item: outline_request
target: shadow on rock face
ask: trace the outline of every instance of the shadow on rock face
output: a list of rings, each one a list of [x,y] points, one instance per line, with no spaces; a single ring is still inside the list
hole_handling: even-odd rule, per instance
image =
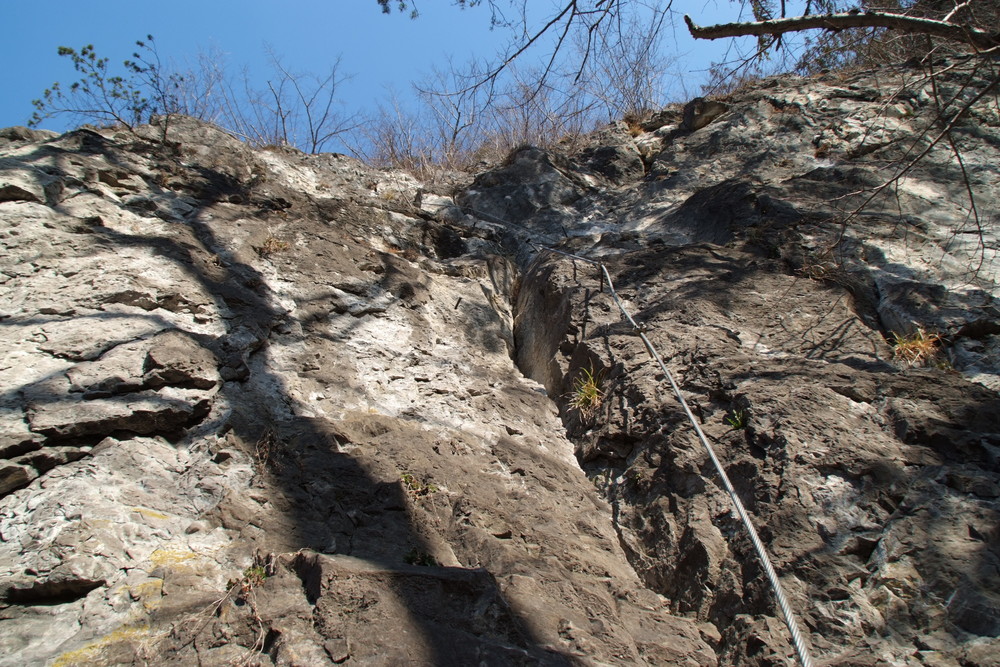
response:
[[[556,653],[538,648],[527,627],[507,603],[492,575],[485,569],[460,567],[447,545],[420,531],[413,512],[420,503],[435,503],[436,487],[406,472],[392,478],[378,456],[380,448],[399,448],[398,439],[408,437],[410,446],[427,437],[422,431],[402,429],[397,421],[377,415],[357,415],[343,422],[302,418],[278,426],[258,440],[259,489],[269,489],[263,509],[258,495],[226,497],[214,515],[223,527],[243,532],[247,541],[283,554],[267,563],[268,575],[253,591],[252,607],[270,637],[259,649],[268,654],[323,664],[344,659],[413,662],[447,665],[571,664]],[[256,629],[252,623],[212,622],[199,633],[207,637],[223,628],[235,628],[245,646],[253,646]],[[164,652],[173,660],[183,660],[189,649],[175,641]]]
[[[747,182],[733,179],[702,189],[688,199],[675,211],[658,224],[671,231],[682,233],[689,239],[688,243],[708,243],[724,245],[734,240],[748,229],[760,225],[765,218],[772,224],[788,225],[802,217],[790,204],[764,194]]]
[[[62,230],[74,220],[72,201],[54,224],[53,242],[72,241],[100,310],[88,319],[45,315],[40,339],[54,361],[42,379],[6,388],[3,401],[26,414],[21,433],[4,432],[3,454],[13,460],[0,470],[0,489],[8,494],[54,468],[64,470],[44,480],[57,494],[7,496],[3,510],[4,540],[34,562],[37,570],[5,573],[0,586],[4,653],[49,657],[62,646],[130,661],[137,651],[158,664],[227,664],[261,652],[280,662],[303,664],[398,660],[440,665],[495,664],[569,664],[556,649],[542,647],[485,569],[461,566],[447,547],[419,531],[411,511],[423,486],[377,464],[380,438],[427,438],[419,429],[404,433],[387,418],[361,417],[345,425],[293,415],[298,398],[285,393],[283,380],[259,360],[273,329],[288,320],[258,269],[235,254],[222,234],[240,233],[237,228],[274,225],[291,213],[308,220],[314,211],[306,198],[274,187],[266,191],[253,185],[254,157],[233,141],[233,161],[217,169],[208,158],[188,167],[168,156],[149,158],[170,177],[188,184],[188,210],[180,221],[150,217],[146,227],[120,223],[109,205],[86,231]],[[155,288],[144,289],[142,271],[120,276],[114,293],[106,296],[89,263],[110,253],[147,262],[148,271],[184,274],[185,298],[163,301]],[[384,292],[416,309],[428,299],[428,287],[410,263],[391,258],[382,271]],[[104,186],[124,190],[148,187],[132,179],[128,146],[101,141],[86,158],[114,164],[122,173]],[[58,489],[86,483],[87,476],[105,480],[106,504],[58,496]],[[66,614],[38,634],[40,610],[48,606]],[[131,493],[127,519],[102,516],[120,511],[119,493]],[[133,610],[142,624],[124,627],[120,609]],[[34,516],[39,526],[8,527],[20,516]],[[455,238],[441,237],[441,249],[457,252]],[[4,327],[33,327],[16,318],[5,318]],[[59,467],[92,454],[82,468]],[[254,483],[247,486],[246,463],[252,461]],[[108,598],[126,591],[124,606]],[[60,544],[39,548],[55,535]],[[150,215],[144,208],[124,217]]]

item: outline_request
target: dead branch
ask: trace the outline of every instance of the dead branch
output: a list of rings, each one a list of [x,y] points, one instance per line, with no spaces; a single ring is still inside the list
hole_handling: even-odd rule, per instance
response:
[[[697,39],[714,39],[744,36],[780,35],[791,32],[813,29],[841,30],[851,28],[884,28],[910,33],[929,35],[971,45],[980,51],[1000,46],[1000,32],[991,33],[975,27],[932,19],[880,12],[861,13],[845,13],[787,18],[752,22],[740,22],[700,27],[696,25],[689,16],[685,15],[684,19],[692,36]]]
[[[494,66],[474,83],[456,94],[466,93],[473,89],[491,86],[496,83],[502,73],[511,69],[515,62],[532,49],[540,45],[547,36],[554,38],[554,45],[535,88],[535,95],[540,94],[545,87],[548,79],[555,69],[558,57],[565,47],[572,30],[578,27],[586,30],[588,46],[578,64],[575,83],[579,82],[590,57],[594,39],[602,28],[611,24],[618,18],[623,6],[627,5],[626,0],[597,0],[591,5],[578,0],[569,0],[559,9],[557,14],[548,20],[538,29],[530,33],[526,30],[520,42]],[[673,2],[669,0],[661,11],[667,12]]]
[[[982,232],[982,224],[978,214],[974,192],[957,147],[953,142],[952,131],[976,104],[989,95],[1000,85],[1000,75],[994,75],[993,79],[969,100],[962,103],[957,111],[949,113],[945,112],[957,98],[942,106],[937,93],[939,112],[937,122],[943,122],[944,127],[915,157],[909,158],[906,164],[889,179],[873,189],[863,202],[852,211],[841,223],[840,232],[834,246],[842,241],[849,223],[863,211],[885,190],[896,185],[926,157],[934,147],[943,141],[948,141],[961,166],[964,182],[970,201],[971,211],[980,234],[980,243],[983,243]]]

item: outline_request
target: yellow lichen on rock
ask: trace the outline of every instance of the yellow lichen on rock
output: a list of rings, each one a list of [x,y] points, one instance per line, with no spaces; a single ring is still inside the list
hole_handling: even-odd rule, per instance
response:
[[[191,561],[203,558],[203,556],[190,550],[182,549],[157,549],[151,553],[149,559],[155,567],[160,567],[175,568],[182,565],[187,564]]]
[[[143,516],[155,519],[166,520],[171,518],[166,514],[147,508],[135,506],[131,508],[131,510],[138,513]]]
[[[162,597],[163,579],[151,579],[129,587],[128,592],[132,599],[141,602],[145,610],[150,611],[159,606]]]
[[[123,627],[78,649],[64,653],[52,663],[52,667],[62,667],[91,666],[101,664],[102,652],[115,644],[140,641],[150,636],[150,627],[146,625],[130,627]]]

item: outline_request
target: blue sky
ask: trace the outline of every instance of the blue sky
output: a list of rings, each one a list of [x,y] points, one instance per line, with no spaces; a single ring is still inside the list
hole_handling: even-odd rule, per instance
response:
[[[375,0],[289,0],[280,4],[272,0],[175,0],[165,3],[107,0],[80,1],[54,0],[41,4],[18,0],[7,0],[4,4],[5,38],[0,44],[3,66],[0,72],[0,127],[25,124],[33,111],[31,101],[56,80],[69,83],[77,79],[68,59],[57,56],[57,47],[93,44],[99,56],[107,56],[116,66],[133,52],[135,40],[153,34],[162,59],[180,64],[211,48],[225,55],[229,69],[236,74],[244,64],[253,72],[266,70],[265,47],[269,45],[292,71],[319,73],[340,57],[340,72],[352,77],[340,87],[343,105],[351,112],[371,110],[390,88],[405,96],[413,82],[450,57],[456,62],[491,56],[510,39],[502,29],[490,30],[488,8],[457,9],[450,0],[424,0],[418,3],[421,15],[414,21],[405,14],[383,15]],[[697,95],[706,69],[727,46],[720,42],[693,42],[680,21],[664,44],[678,57],[676,98]],[[691,13],[699,25],[735,16],[738,9],[726,1],[676,0],[674,9]],[[42,126],[64,131],[67,121],[55,117]],[[532,10],[546,6],[544,0],[531,0]]]

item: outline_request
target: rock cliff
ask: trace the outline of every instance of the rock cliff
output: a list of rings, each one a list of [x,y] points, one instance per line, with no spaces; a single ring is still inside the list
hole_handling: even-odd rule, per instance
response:
[[[995,104],[975,106],[946,141],[931,145],[937,116],[931,89],[968,97],[990,83],[958,66],[933,82],[906,68],[804,79],[776,78],[718,101],[662,110],[638,125],[610,125],[573,154],[524,147],[488,171],[436,186],[336,155],[248,147],[215,127],[186,118],[132,132],[84,128],[61,136],[11,127],[0,132],[0,493],[0,665],[151,664],[554,664],[785,665],[795,658],[763,571],[691,426],[633,328],[624,321],[596,266],[545,248],[603,261],[623,303],[665,358],[760,532],[820,664],[994,665],[1000,652],[1000,330],[996,218],[1000,210],[1000,118]],[[922,367],[900,358],[903,345],[924,340]]]

